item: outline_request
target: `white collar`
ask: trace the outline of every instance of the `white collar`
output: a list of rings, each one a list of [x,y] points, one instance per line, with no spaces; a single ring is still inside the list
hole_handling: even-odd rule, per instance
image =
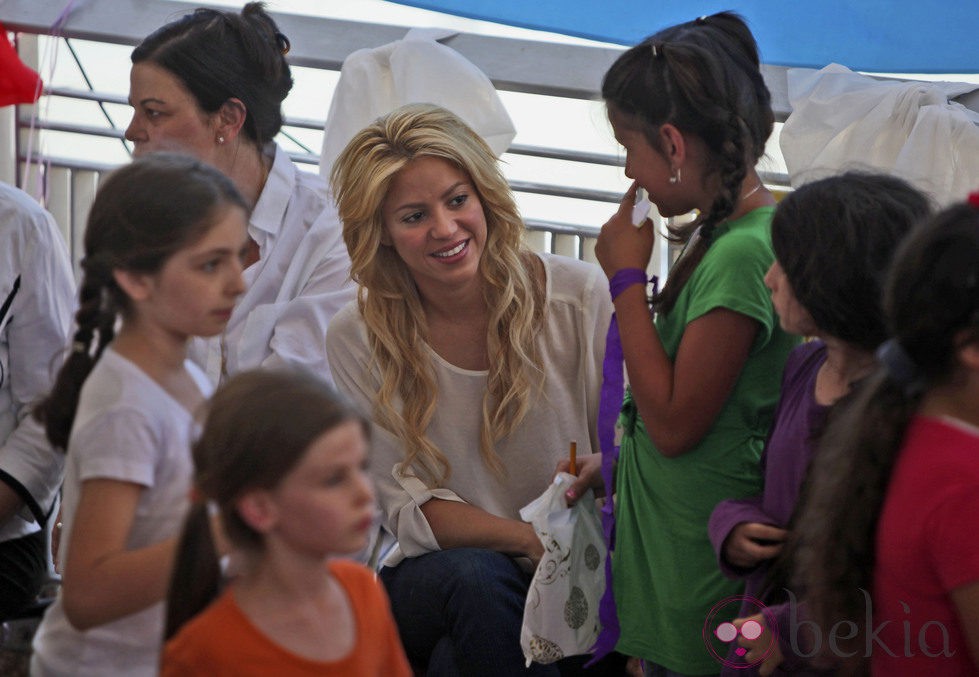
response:
[[[273,155],[273,163],[261,193],[252,211],[250,225],[263,232],[273,236],[277,235],[284,221],[286,210],[296,182],[296,169],[286,153],[275,142],[269,142],[263,150],[263,154]]]

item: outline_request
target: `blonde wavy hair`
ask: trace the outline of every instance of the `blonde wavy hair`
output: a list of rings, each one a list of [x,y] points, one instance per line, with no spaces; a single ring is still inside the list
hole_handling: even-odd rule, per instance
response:
[[[506,475],[494,445],[523,421],[543,381],[540,355],[535,339],[544,314],[544,283],[534,256],[523,243],[524,225],[495,155],[481,137],[450,111],[429,104],[404,106],[377,120],[354,137],[336,161],[330,178],[343,227],[342,233],[352,261],[351,276],[358,285],[358,305],[367,330],[372,366],[381,385],[374,399],[374,419],[404,442],[405,456],[400,472],[421,471],[434,485],[440,485],[451,475],[450,463],[425,433],[437,407],[437,382],[429,349],[427,320],[412,275],[392,246],[381,245],[385,228],[382,206],[394,176],[417,157],[437,157],[452,163],[469,176],[484,210],[488,237],[477,269],[483,281],[483,295],[489,314],[487,341],[489,368],[487,389],[483,399],[480,445],[481,458],[499,480]],[[403,405],[400,413],[394,406],[399,397]]]

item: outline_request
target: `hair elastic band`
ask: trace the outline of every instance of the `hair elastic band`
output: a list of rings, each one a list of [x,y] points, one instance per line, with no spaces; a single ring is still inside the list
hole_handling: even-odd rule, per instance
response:
[[[968,196],[967,201],[969,205],[976,209],[979,209],[979,191],[974,191],[976,192],[971,192]]]
[[[899,385],[907,395],[913,396],[921,392],[924,386],[921,370],[896,338],[892,338],[887,340],[879,346],[875,354],[876,358],[885,368],[889,377]]]
[[[281,54],[284,56],[290,52],[291,48],[291,44],[289,40],[285,35],[280,32],[275,32],[275,38],[280,50]]]
[[[86,354],[88,351],[88,347],[85,342],[81,341],[74,341],[72,344],[72,353],[81,354]]]

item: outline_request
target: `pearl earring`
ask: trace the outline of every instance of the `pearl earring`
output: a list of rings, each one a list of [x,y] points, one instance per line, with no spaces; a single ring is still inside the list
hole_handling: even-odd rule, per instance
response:
[[[670,184],[680,184],[682,179],[681,171],[679,167],[673,170],[673,174],[670,176],[669,181]]]
[[[222,136],[218,136],[217,139],[217,143],[220,145],[224,144],[225,140],[226,139]]]

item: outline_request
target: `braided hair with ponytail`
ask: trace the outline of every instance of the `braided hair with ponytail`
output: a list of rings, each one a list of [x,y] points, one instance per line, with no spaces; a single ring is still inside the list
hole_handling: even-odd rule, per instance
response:
[[[707,150],[707,173],[718,178],[719,186],[710,208],[691,223],[669,228],[672,240],[686,243],[696,231],[700,235],[689,251],[677,262],[663,289],[654,299],[658,312],[671,311],[682,288],[710,246],[715,228],[735,211],[742,184],[748,172],[764,153],[766,142],[774,127],[771,97],[761,73],[757,45],[743,19],[732,12],[723,12],[662,30],[622,54],[606,73],[602,86],[602,96],[611,111],[637,125],[653,148],[664,153],[658,132],[662,125],[669,124],[702,140]]]
[[[83,276],[79,293],[79,306],[76,316],[77,329],[67,358],[48,397],[36,407],[34,415],[45,427],[48,439],[55,448],[66,449],[82,386],[114,335],[117,321],[130,311],[129,298],[115,280],[114,272],[118,270],[147,274],[157,273],[173,254],[203,237],[221,215],[224,207],[234,205],[247,212],[247,207],[231,181],[217,170],[191,157],[168,153],[156,153],[137,160],[113,172],[100,187],[88,217],[84,241]]]

